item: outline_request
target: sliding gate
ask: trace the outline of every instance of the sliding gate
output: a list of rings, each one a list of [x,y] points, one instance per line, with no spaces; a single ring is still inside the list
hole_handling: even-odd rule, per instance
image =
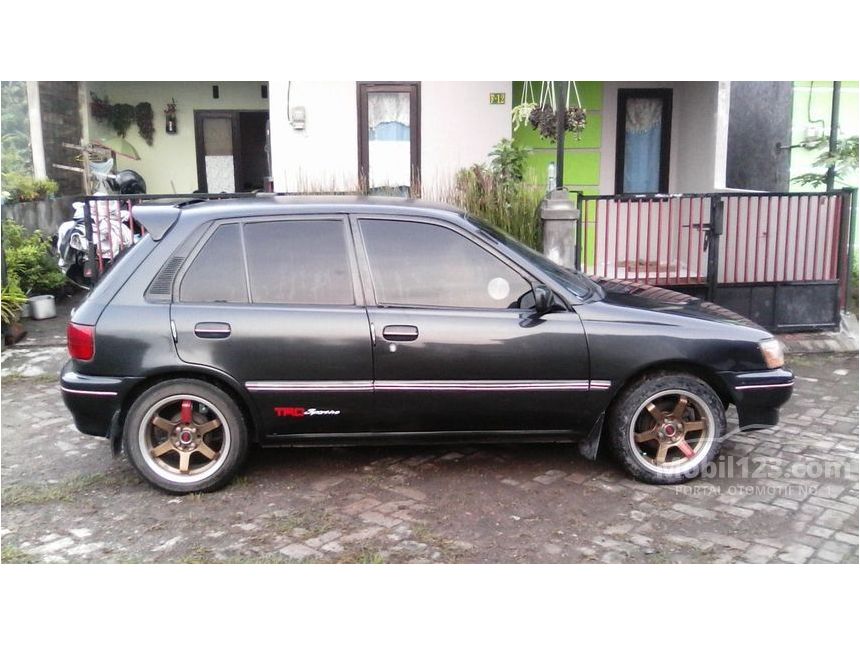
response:
[[[656,285],[702,297],[729,308],[774,331],[799,331],[837,328],[847,295],[856,189],[824,193],[729,193],[580,197],[581,220],[578,250],[578,266],[589,274]]]

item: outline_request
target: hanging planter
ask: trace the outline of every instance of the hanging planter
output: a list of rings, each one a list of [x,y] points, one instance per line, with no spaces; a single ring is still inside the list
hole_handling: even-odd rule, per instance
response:
[[[135,107],[135,119],[138,127],[138,131],[140,135],[148,145],[153,146],[154,130],[154,125],[153,123],[154,115],[151,104],[147,102],[140,102]]]
[[[151,105],[147,102],[139,102],[136,106],[124,103],[112,104],[107,97],[101,98],[91,91],[90,110],[92,115],[97,122],[107,124],[121,137],[125,137],[129,128],[136,122],[139,134],[149,145],[153,144],[154,127],[153,122],[154,117]]]
[[[552,82],[542,81],[540,96],[540,102],[536,103],[532,94],[532,101],[527,101],[528,96],[525,88],[531,89],[531,83],[527,81],[523,91],[523,98],[521,104],[512,110],[512,118],[515,124],[515,130],[526,122],[544,138],[556,142],[557,116],[554,95],[552,88]],[[565,130],[574,134],[577,140],[581,140],[581,135],[587,124],[586,110],[582,108],[575,82],[568,81],[568,85],[565,112]],[[573,87],[577,105],[570,107],[570,94],[571,84]]]
[[[512,109],[511,113],[514,132],[522,126],[530,122],[530,117],[533,110],[537,107],[531,86],[531,81],[525,81],[523,87],[520,103]]]

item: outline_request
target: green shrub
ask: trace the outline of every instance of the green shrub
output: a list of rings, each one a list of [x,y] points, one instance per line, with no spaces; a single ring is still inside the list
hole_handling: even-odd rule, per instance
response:
[[[498,175],[481,166],[475,166],[462,170],[456,175],[455,186],[445,200],[461,208],[469,214],[501,229],[535,250],[540,248],[541,240],[541,223],[537,208],[545,193],[541,188],[522,182],[505,181]]]
[[[36,201],[54,196],[57,192],[59,188],[57,182],[49,179],[35,179],[28,174],[14,173],[7,173],[3,175],[3,191],[8,194],[7,201],[15,203]]]
[[[539,249],[541,244],[541,222],[537,209],[545,194],[544,188],[529,182],[530,178],[525,176],[525,166],[528,150],[504,138],[494,148],[489,155],[491,160],[489,167],[482,165],[476,165],[458,172],[452,184],[429,191],[429,197],[457,206],[471,215],[499,228],[534,249]]]
[[[509,139],[502,139],[489,154],[491,160],[490,167],[496,178],[504,183],[522,182],[524,178],[525,166],[530,150]]]
[[[6,324],[10,324],[16,320],[19,313],[27,301],[27,297],[18,283],[17,276],[10,274],[6,284],[0,292],[0,304],[2,304],[2,322]]]
[[[10,283],[14,278],[27,295],[49,294],[58,290],[66,281],[65,275],[57,266],[53,257],[50,253],[50,243],[40,231],[30,234],[20,225],[9,218],[2,223],[3,242],[5,247],[7,268]]]

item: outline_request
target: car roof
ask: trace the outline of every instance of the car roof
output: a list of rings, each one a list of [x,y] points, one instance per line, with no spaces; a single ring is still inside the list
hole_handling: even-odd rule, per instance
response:
[[[425,200],[397,197],[384,197],[353,195],[275,195],[267,194],[254,197],[245,197],[203,200],[179,205],[183,214],[194,214],[203,217],[210,215],[214,218],[240,215],[245,216],[283,214],[340,213],[419,214],[434,216],[462,218],[466,213],[458,208],[447,204]]]
[[[465,212],[451,205],[416,199],[393,197],[371,197],[356,195],[284,195],[267,194],[258,196],[217,199],[184,200],[179,198],[151,200],[134,207],[134,217],[142,223],[154,240],[158,241],[180,218],[187,223],[194,225],[225,218],[303,214],[368,213],[384,215],[416,215],[451,221],[461,224],[465,221]]]

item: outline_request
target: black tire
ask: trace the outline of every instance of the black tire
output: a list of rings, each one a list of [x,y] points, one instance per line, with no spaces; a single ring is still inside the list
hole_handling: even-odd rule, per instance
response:
[[[176,379],[156,384],[141,394],[132,405],[126,417],[123,435],[124,450],[132,464],[142,477],[158,488],[176,494],[213,491],[227,484],[235,475],[247,456],[249,441],[245,420],[234,400],[222,390],[206,382],[190,379]],[[189,444],[178,444],[186,400],[193,419],[185,428],[194,431],[181,438],[189,437]],[[172,433],[151,421],[168,422],[177,426]],[[166,449],[162,455],[154,455],[163,445]],[[203,426],[214,426],[205,431]],[[167,446],[167,439],[174,444]]]
[[[696,477],[718,456],[722,437],[726,428],[725,409],[719,397],[708,384],[691,374],[666,372],[653,372],[630,384],[619,394],[609,413],[608,432],[612,451],[626,471],[638,480],[653,484],[676,484]],[[674,414],[676,410],[683,410],[678,416]]]

